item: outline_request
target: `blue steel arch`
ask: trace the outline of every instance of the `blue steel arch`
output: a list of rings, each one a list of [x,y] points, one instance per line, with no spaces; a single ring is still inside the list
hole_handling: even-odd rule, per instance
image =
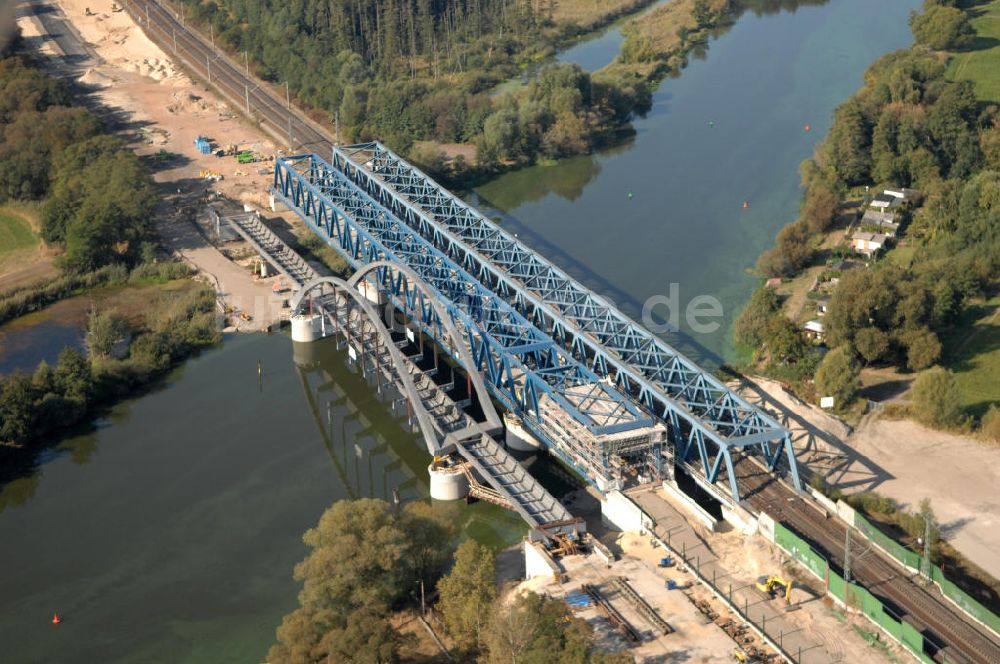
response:
[[[379,203],[316,155],[299,155],[275,160],[274,193],[355,268],[383,260],[406,264],[435,291],[453,319],[460,322],[469,339],[476,371],[482,371],[492,393],[523,420],[539,438],[551,442],[540,426],[540,402],[544,395],[597,435],[652,425],[653,419],[636,404],[553,341],[505,301],[482,286],[468,272],[413,231]],[[593,390],[586,404],[578,405],[571,391],[585,384]]]

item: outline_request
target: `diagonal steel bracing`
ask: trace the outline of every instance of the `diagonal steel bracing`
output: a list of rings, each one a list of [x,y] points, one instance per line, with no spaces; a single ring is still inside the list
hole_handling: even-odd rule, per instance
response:
[[[732,465],[731,449],[752,447],[762,454],[773,471],[784,453],[794,485],[801,489],[788,431],[650,332],[480,214],[377,142],[333,149],[333,165],[400,219],[521,313],[596,373],[611,378],[623,393],[632,395],[670,425],[678,461],[685,462],[698,450],[706,480],[716,481],[723,460],[728,470]],[[728,472],[733,499],[739,500],[739,491],[732,473]],[[706,445],[723,458],[709,463]]]
[[[437,293],[450,315],[466,333],[476,366],[465,370],[482,372],[491,391],[529,424],[540,423],[540,400],[545,394],[597,436],[651,425],[654,421],[634,401],[606,382],[503,299],[487,289],[467,271],[400,220],[395,215],[316,155],[301,155],[275,160],[274,192],[356,269],[383,260],[406,265]],[[413,292],[396,284],[382,283],[395,298]],[[590,388],[589,399],[578,400],[581,385]],[[435,337],[434,325],[427,330]],[[545,435],[533,427],[544,440]]]

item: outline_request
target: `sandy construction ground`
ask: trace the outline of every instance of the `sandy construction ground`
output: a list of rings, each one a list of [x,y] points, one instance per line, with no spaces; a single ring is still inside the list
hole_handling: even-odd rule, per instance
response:
[[[206,219],[208,201],[229,200],[228,210],[240,211],[242,203],[265,209],[272,165],[266,161],[239,166],[234,158],[200,154],[193,145],[198,135],[210,138],[216,148],[234,145],[271,157],[276,147],[259,131],[236,114],[210,90],[195,83],[171,62],[170,58],[143,34],[126,12],[112,12],[110,0],[61,0],[57,6],[95,57],[81,67],[67,67],[111,115],[111,119],[132,142],[138,155],[148,157],[163,199],[157,214],[157,226],[166,247],[194,265],[214,282],[238,329],[257,330],[267,327],[282,315],[281,298],[273,294],[272,286],[279,278],[259,279],[252,274],[249,259],[234,263],[220,249],[234,255],[247,254],[241,243],[223,243],[213,236],[209,227],[193,222]],[[19,21],[24,35],[59,66],[59,45],[47,38],[38,18],[30,14]],[[205,173],[221,175],[222,181],[206,180]],[[161,150],[171,154],[164,158],[154,158]]]
[[[120,71],[139,74],[167,84],[182,87],[190,84],[189,79],[179,71],[165,54],[137,28],[130,16],[125,11],[111,12],[112,0],[60,0],[58,4],[79,34],[95,51],[105,64]]]
[[[793,432],[793,443],[800,461],[813,471],[824,475],[830,484],[849,493],[872,490],[887,496],[914,510],[924,497],[930,499],[944,537],[962,554],[996,578],[1000,578],[1000,494],[995,490],[1000,484],[1000,449],[972,438],[932,430],[912,421],[883,419],[873,414],[866,416],[855,430],[817,407],[803,403],[785,391],[777,382],[754,378],[755,386],[743,392],[749,400],[763,405]]]

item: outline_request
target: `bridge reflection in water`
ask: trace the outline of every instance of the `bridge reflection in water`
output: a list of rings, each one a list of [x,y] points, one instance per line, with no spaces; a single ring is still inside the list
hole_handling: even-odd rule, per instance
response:
[[[420,436],[408,426],[406,412],[380,399],[369,379],[362,376],[343,349],[338,350],[334,339],[326,339],[306,344],[293,342],[293,360],[313,419],[325,446],[338,480],[349,498],[377,498],[393,503],[393,489],[397,490],[401,503],[427,499],[430,490],[427,468],[432,459],[423,448]],[[490,504],[439,503],[436,508],[454,510],[453,521],[466,532],[480,541],[492,545],[510,544],[520,539],[525,531],[524,523],[512,513]]]

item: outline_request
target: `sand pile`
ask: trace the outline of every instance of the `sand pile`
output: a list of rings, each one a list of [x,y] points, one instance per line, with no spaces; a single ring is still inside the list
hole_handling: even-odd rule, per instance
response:
[[[60,5],[86,42],[94,46],[101,58],[125,70],[163,82],[176,85],[183,85],[189,83],[160,48],[153,44],[126,12],[86,14],[86,10],[91,0],[60,0]]]
[[[99,87],[107,87],[115,83],[115,79],[113,77],[106,74],[93,68],[89,68],[83,75],[78,78],[79,82],[87,85]]]
[[[172,102],[167,107],[168,111],[175,114],[194,111],[203,111],[208,109],[208,104],[200,97],[185,91],[178,91],[171,93]]]

